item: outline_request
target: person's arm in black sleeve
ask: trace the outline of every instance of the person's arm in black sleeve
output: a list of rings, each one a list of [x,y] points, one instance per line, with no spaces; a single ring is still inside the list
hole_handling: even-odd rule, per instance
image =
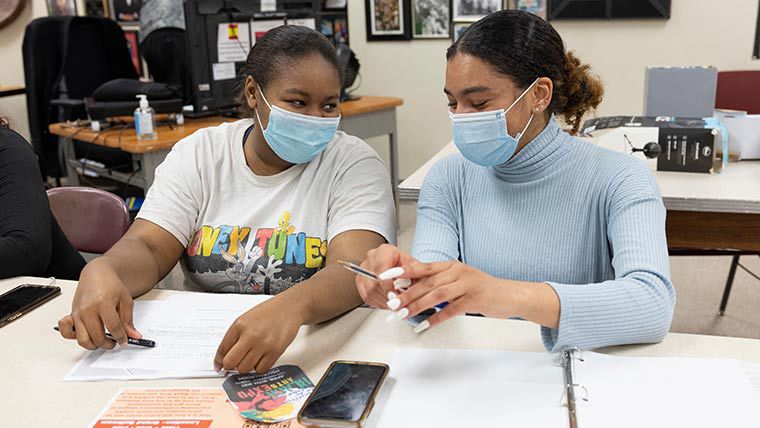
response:
[[[21,136],[7,129],[0,129],[0,278],[23,275],[42,276],[47,269],[51,256],[51,214],[48,201],[45,193],[37,160],[32,148]]]
[[[51,259],[44,275],[46,277],[52,276],[59,279],[78,280],[81,272],[85,266],[86,262],[80,253],[74,247],[68,239],[51,213]]]

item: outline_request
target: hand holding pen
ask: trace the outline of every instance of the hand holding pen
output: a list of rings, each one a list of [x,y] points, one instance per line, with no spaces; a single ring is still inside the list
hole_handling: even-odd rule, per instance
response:
[[[156,344],[154,341],[145,339],[137,339],[128,337],[126,342],[130,345],[140,346],[143,347],[152,348],[156,346]],[[106,338],[116,342],[115,338],[109,333],[105,333]],[[53,328],[56,331],[60,332],[60,330],[57,326]]]

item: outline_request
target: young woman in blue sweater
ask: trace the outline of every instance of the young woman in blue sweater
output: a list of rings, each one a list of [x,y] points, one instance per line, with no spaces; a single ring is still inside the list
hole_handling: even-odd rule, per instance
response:
[[[431,169],[421,189],[412,256],[388,244],[369,252],[362,266],[376,272],[404,270],[396,280],[386,279],[379,283],[357,276],[357,286],[364,301],[373,306],[395,310],[399,319],[412,317],[428,308],[448,302],[446,307],[416,328],[417,333],[463,313],[476,313],[499,318],[519,317],[541,325],[543,343],[551,352],[567,347],[593,348],[618,344],[659,342],[669,330],[676,297],[670,280],[665,232],[665,211],[656,182],[643,163],[623,153],[609,151],[579,139],[562,130],[554,115],[562,116],[576,134],[585,113],[601,103],[603,84],[570,52],[566,52],[562,38],[547,22],[527,12],[503,11],[489,15],[471,26],[449,49],[444,92],[448,98],[454,143],[461,152],[438,161]],[[405,292],[398,287],[412,284]]]

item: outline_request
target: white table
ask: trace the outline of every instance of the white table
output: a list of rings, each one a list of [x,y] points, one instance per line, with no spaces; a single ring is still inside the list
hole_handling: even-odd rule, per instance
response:
[[[647,162],[659,185],[665,207],[668,211],[667,231],[669,247],[687,250],[724,249],[732,249],[755,252],[760,252],[760,160],[751,161],[731,162],[722,172],[713,174],[684,173],[656,171],[654,162]],[[454,144],[450,143],[399,185],[398,192],[402,204],[416,203],[424,179],[433,164],[439,159],[457,151]]]
[[[760,161],[731,162],[722,172],[714,174],[684,173],[661,171],[655,171],[655,163],[648,163],[659,185],[665,206],[669,210],[709,212],[743,213],[760,214]],[[433,164],[441,158],[458,152],[453,143],[449,143],[440,151],[399,185],[399,198],[410,200],[417,200],[423,181]]]
[[[2,381],[0,385],[0,413],[3,427],[86,427],[121,387],[206,387],[221,386],[223,378],[145,381],[61,382],[62,378],[85,352],[72,341],[63,340],[52,328],[62,316],[68,313],[76,282],[58,281],[63,294],[0,330]],[[337,319],[322,325],[302,328],[296,340],[279,361],[279,364],[295,364],[301,367],[312,380],[317,380],[332,360],[347,359],[389,362],[394,350],[401,347],[488,349],[543,352],[538,326],[524,321],[509,321],[472,317],[459,317],[421,335],[415,335],[405,323],[386,323],[386,312],[367,309],[357,309]],[[669,334],[661,344],[619,347],[600,350],[609,354],[637,356],[725,357],[760,362],[760,340],[677,334]],[[45,278],[15,278],[0,281],[0,294],[21,283],[47,283]],[[145,298],[160,299],[173,291],[152,290]]]

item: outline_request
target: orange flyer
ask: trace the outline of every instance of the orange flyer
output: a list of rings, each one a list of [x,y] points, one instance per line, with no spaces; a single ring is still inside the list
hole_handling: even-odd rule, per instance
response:
[[[226,395],[221,388],[176,388],[134,389],[130,388],[121,390],[91,426],[93,428],[296,428],[302,426],[294,420],[273,424],[261,424],[243,419],[227,399]]]

